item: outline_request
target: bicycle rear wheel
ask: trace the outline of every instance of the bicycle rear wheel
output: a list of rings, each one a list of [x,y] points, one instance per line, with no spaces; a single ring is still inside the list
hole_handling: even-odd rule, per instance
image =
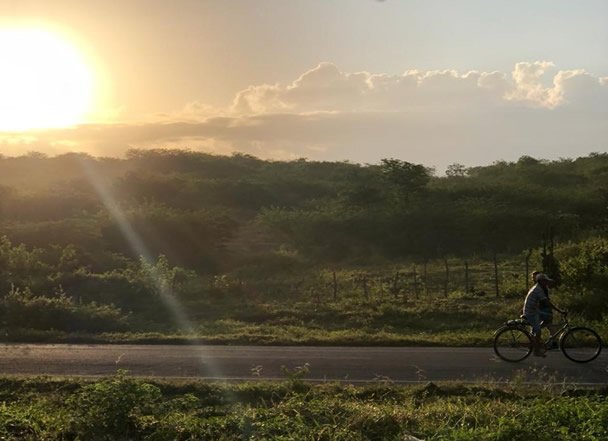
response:
[[[497,356],[506,361],[511,362],[518,362],[523,360],[531,354],[533,347],[531,336],[527,331],[519,327],[506,326],[496,331],[494,342],[494,350]]]
[[[576,327],[568,330],[560,339],[560,349],[567,358],[578,363],[584,363],[592,361],[599,356],[602,348],[602,341],[598,334],[592,329],[581,327]]]

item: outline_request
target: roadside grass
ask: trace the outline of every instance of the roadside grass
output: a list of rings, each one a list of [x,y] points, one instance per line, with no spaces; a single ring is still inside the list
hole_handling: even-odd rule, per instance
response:
[[[304,327],[256,325],[222,321],[201,328],[201,334],[144,332],[91,334],[81,333],[68,333],[56,331],[41,331],[25,329],[15,330],[0,340],[6,343],[123,344],[207,344],[301,346],[305,345],[326,346],[409,346],[488,347],[491,343],[492,334],[484,331],[452,332],[425,332],[397,333],[365,329],[336,331],[316,330]],[[209,333],[208,328],[223,329],[222,332]]]
[[[111,305],[106,308],[119,318],[120,326],[83,327],[72,324],[73,314],[50,313],[48,305],[37,298],[25,300],[21,308],[22,318],[15,319],[13,310],[0,320],[0,342],[144,344],[196,344],[402,346],[491,346],[494,330],[508,320],[519,316],[525,294],[525,279],[520,258],[512,258],[499,265],[499,296],[494,292],[495,282],[492,265],[486,261],[469,262],[467,277],[463,271],[463,262],[451,259],[448,279],[442,261],[430,262],[423,271],[421,265],[370,266],[350,269],[304,268],[266,273],[256,266],[247,271],[202,279],[176,290],[173,304],[179,305],[190,323],[186,326],[173,320],[171,308],[160,301],[154,308],[161,308],[148,313],[120,310]],[[594,327],[603,337],[608,338],[608,320],[589,322],[571,316],[573,323]],[[80,302],[65,302],[59,305],[79,309]],[[562,293],[556,291],[554,300],[559,304]]]
[[[446,298],[430,298],[406,302],[386,298],[378,301],[355,300],[321,304],[303,302],[293,303],[286,302],[258,303],[231,307],[224,304],[221,313],[195,318],[194,333],[182,331],[177,327],[171,328],[163,327],[158,330],[96,333],[74,332],[70,333],[54,330],[10,329],[0,335],[0,341],[10,342],[77,343],[139,344],[179,344],[198,343],[202,344],[311,345],[380,346],[406,346],[491,347],[494,330],[507,320],[518,316],[521,306],[519,298],[465,298],[454,296]],[[574,317],[572,322],[594,327],[602,336],[607,335],[606,322],[583,322]]]
[[[304,371],[287,372],[284,382],[217,383],[186,381],[157,381],[130,378],[123,372],[101,380],[46,378],[0,378],[0,438],[7,440],[64,440],[69,439],[106,440],[268,440],[403,440],[410,436],[425,440],[605,440],[608,436],[608,389],[581,389],[565,384],[528,385],[521,382],[522,376],[501,384],[490,382],[476,386],[452,383],[411,386],[394,385],[387,381],[358,386],[337,383],[309,384],[303,380]]]

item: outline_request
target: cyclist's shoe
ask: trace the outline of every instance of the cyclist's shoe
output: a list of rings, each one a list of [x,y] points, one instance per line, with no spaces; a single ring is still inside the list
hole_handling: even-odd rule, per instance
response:
[[[546,353],[543,351],[538,351],[540,352],[535,351],[534,353],[533,351],[533,355],[537,357],[541,357],[543,358],[547,357]]]

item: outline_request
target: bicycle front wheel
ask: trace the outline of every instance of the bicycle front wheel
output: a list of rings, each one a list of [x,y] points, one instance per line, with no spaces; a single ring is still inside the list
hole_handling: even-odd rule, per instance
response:
[[[560,339],[560,349],[567,358],[578,363],[584,363],[592,361],[599,356],[602,348],[602,341],[598,334],[592,329],[581,327],[570,328]]]
[[[496,332],[494,340],[494,350],[497,356],[506,361],[511,362],[518,362],[523,360],[529,356],[533,349],[532,339],[529,333],[522,328],[506,326]]]

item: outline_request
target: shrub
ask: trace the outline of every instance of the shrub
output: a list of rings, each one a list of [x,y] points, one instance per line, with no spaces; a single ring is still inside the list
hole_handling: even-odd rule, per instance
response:
[[[14,288],[0,302],[0,316],[4,325],[9,329],[26,328],[41,330],[47,330],[51,329],[70,332],[79,331],[99,332],[108,331],[123,331],[128,328],[127,319],[118,308],[111,305],[99,305],[94,302],[81,305],[75,304],[72,298],[60,293],[54,297],[35,296],[27,289],[23,291]]]
[[[116,376],[83,387],[79,393],[68,398],[67,405],[73,413],[72,429],[81,435],[80,439],[130,439],[139,432],[138,419],[142,416],[154,413],[162,397],[161,391],[157,386],[127,378],[124,371],[119,371]]]
[[[562,258],[562,273],[564,285],[566,289],[565,300],[566,306],[571,310],[579,313],[590,319],[599,319],[608,312],[608,240],[604,238],[594,238],[566,248],[562,252],[567,256]]]

